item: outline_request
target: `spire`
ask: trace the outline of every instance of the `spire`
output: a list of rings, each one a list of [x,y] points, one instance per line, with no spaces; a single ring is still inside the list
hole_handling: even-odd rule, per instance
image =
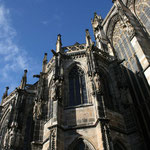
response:
[[[27,80],[27,70],[24,70],[24,74],[21,81],[20,89],[25,89],[26,84]]]
[[[45,53],[44,56],[43,61],[42,72],[44,72],[45,74],[47,62],[47,53]]]
[[[9,87],[6,87],[6,89],[2,97],[2,99],[6,98],[8,95],[8,91]]]
[[[58,52],[56,53],[61,52],[61,48],[62,44],[61,39],[61,35],[59,33],[57,37],[56,48],[56,52]]]
[[[86,31],[86,47],[90,46],[91,44],[92,46],[92,41],[90,36],[89,31],[88,29],[84,30]]]

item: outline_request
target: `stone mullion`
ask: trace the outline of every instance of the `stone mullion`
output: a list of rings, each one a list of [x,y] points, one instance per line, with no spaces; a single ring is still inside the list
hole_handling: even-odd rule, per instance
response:
[[[150,23],[150,19],[147,15],[143,9],[142,11],[146,17],[148,21],[149,25]],[[146,32],[147,31],[149,34],[150,36],[150,29],[149,31],[145,25]],[[148,5],[147,7],[149,7]],[[142,19],[141,18],[141,20],[142,20]]]
[[[73,105],[76,105],[77,101],[76,94],[76,80],[77,79],[73,78],[73,88],[74,86],[73,92],[74,94]]]
[[[79,86],[80,90],[80,94],[81,96],[80,95],[81,100],[81,104],[85,103],[83,101],[83,97],[82,84],[81,76],[79,76],[79,84],[80,88]]]
[[[140,17],[140,13],[138,13],[139,17],[138,15],[138,19],[140,22],[140,24],[145,28],[146,32],[150,35],[150,31],[148,30],[147,29],[142,20]],[[149,4],[144,2],[136,6],[138,10],[138,7],[140,7],[140,5],[144,5],[142,6],[146,5],[148,6],[146,7],[150,7],[150,5],[148,5]],[[142,11],[145,15],[149,21],[150,23],[150,18],[146,15],[145,11],[143,9],[138,12],[141,12]],[[140,19],[141,20],[139,20],[139,19]]]

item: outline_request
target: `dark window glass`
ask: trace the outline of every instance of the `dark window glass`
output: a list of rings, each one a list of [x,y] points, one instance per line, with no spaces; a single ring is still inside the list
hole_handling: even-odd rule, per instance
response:
[[[76,67],[73,67],[69,74],[69,104],[70,106],[79,105],[85,103],[87,103],[87,95],[86,90],[85,75],[83,71],[84,70],[81,70],[78,66],[74,66]]]
[[[93,150],[86,144],[88,143],[83,143],[85,142],[81,139],[77,142],[76,146],[72,149],[75,150]]]

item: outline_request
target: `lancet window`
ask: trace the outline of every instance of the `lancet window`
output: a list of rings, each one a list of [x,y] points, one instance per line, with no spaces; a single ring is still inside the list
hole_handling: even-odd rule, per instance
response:
[[[87,103],[87,94],[86,89],[85,76],[84,72],[80,67],[76,66],[74,66],[71,70],[69,74],[69,106],[73,106],[82,104]]]

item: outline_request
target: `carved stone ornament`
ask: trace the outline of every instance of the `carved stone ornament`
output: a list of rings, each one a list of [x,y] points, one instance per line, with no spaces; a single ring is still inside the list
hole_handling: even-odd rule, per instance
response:
[[[35,100],[35,102],[33,110],[33,118],[36,119],[40,119],[42,115],[42,106],[43,104],[41,99],[39,100]]]
[[[51,131],[50,138],[50,150],[56,150],[56,129],[54,129]]]
[[[98,73],[96,73],[94,77],[95,87],[96,88],[96,92],[101,93],[102,90],[100,81],[100,77]]]
[[[5,134],[4,139],[3,145],[5,149],[8,149],[15,148],[19,146],[20,142],[22,136],[21,135],[20,130],[17,129],[18,125],[16,122],[12,122],[11,127],[8,129],[7,130]]]
[[[57,99],[56,97],[58,86],[58,80],[54,81],[54,79],[51,87],[51,97],[50,95],[51,99],[52,101],[53,99],[53,101]]]
[[[62,49],[64,50],[62,51],[69,52],[82,50],[85,50],[86,49],[86,45],[84,44],[75,43],[75,45],[71,46],[63,47]]]
[[[59,80],[54,81],[53,79],[50,89],[50,99],[53,101],[57,100],[61,100],[61,99],[63,95],[63,88],[62,90],[63,84],[63,79],[59,79],[61,80]]]
[[[106,34],[109,39],[111,40],[112,39],[113,31],[114,28],[116,23],[120,20],[119,14],[115,14],[117,15],[114,15],[111,19],[107,28],[107,32],[106,33],[108,34]]]

